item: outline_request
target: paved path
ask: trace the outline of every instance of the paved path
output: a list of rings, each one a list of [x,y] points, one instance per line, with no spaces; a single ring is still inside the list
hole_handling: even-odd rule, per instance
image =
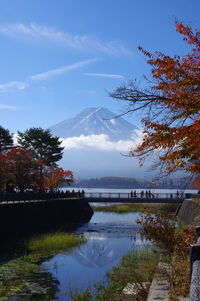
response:
[[[168,279],[168,274],[170,271],[170,265],[165,263],[159,263],[158,266],[158,271],[157,271],[151,284],[148,296],[147,301],[168,301],[169,299],[169,295],[170,285]]]

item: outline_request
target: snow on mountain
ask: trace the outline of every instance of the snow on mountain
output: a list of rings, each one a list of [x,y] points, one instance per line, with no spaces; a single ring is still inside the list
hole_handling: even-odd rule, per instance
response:
[[[110,140],[114,141],[123,140],[133,139],[138,137],[139,128],[138,128],[121,117],[113,118],[117,115],[113,113],[107,109],[102,107],[95,107],[91,108],[87,108],[79,113],[74,117],[65,120],[57,124],[52,126],[49,128],[53,135],[61,137],[61,138],[78,137],[82,135],[86,136],[93,135],[99,135],[103,134],[108,136]]]

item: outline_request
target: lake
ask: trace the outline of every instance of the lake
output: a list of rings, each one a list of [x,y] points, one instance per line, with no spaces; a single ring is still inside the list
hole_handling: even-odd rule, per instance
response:
[[[147,190],[152,192],[150,193],[161,194],[175,194],[177,191],[177,189],[148,189],[144,188],[134,189],[136,188],[130,189],[119,189],[101,188],[81,188],[67,187],[60,190],[67,190],[71,191],[73,190],[77,192],[78,191],[83,189],[86,193],[117,193],[130,193],[132,189],[132,191],[136,191],[136,193],[140,193],[141,191],[145,191]],[[194,194],[198,192],[198,190],[194,189],[178,189],[179,192],[188,193],[194,193]]]

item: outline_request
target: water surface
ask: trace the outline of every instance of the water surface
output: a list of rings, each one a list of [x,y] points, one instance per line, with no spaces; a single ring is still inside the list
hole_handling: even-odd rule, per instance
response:
[[[140,226],[136,224],[135,220],[139,217],[138,213],[121,214],[100,212],[95,212],[90,222],[87,223],[75,230],[75,232],[82,235],[87,239],[86,243],[68,253],[60,253],[42,264],[42,268],[48,270],[59,282],[57,295],[55,300],[64,301],[71,300],[68,296],[69,292],[78,288],[82,290],[86,289],[89,285],[91,289],[96,282],[106,281],[106,272],[119,263],[122,256],[132,250],[139,249],[148,243],[139,233]]]

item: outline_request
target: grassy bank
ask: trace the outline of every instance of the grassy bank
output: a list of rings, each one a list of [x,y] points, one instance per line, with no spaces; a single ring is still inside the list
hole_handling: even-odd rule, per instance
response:
[[[26,245],[28,250],[34,253],[47,254],[58,251],[66,251],[78,245],[84,241],[85,240],[81,237],[76,235],[63,233],[52,233],[48,234],[33,238],[31,240],[30,239]]]
[[[135,292],[135,296],[137,295],[138,300],[146,300],[148,289],[152,280],[158,261],[159,256],[155,256],[155,252],[158,252],[150,247],[143,250],[139,251],[132,252],[122,257],[121,262],[118,266],[116,266],[109,272],[107,276],[109,281],[109,285],[105,288],[101,288],[97,295],[96,300],[100,301],[107,300],[107,301],[130,300],[130,295],[126,294],[128,290]]]
[[[127,213],[133,212],[137,212],[149,214],[170,214],[174,213],[179,205],[177,204],[152,204],[148,203],[144,204],[128,203],[130,204],[119,204],[107,206],[92,206],[93,210],[95,211],[110,212],[122,214]]]
[[[20,291],[23,296],[23,290],[25,293],[25,295],[37,295],[35,296],[44,295],[43,300],[52,300],[51,296],[56,288],[52,283],[54,281],[49,273],[45,271],[41,271],[39,268],[39,263],[43,260],[48,258],[53,255],[58,251],[62,251],[66,252],[79,245],[85,242],[85,239],[79,236],[70,234],[62,233],[54,233],[52,234],[48,234],[35,237],[26,242],[25,245],[24,255],[8,262],[0,266],[0,301],[7,300],[11,295],[15,294]],[[40,285],[37,280],[41,278]],[[37,300],[42,300],[40,299],[34,299]]]
[[[164,217],[159,215],[153,216],[147,215],[142,218],[138,221],[143,227],[143,234],[147,236],[151,240],[158,245],[162,247],[165,255],[170,259],[169,263],[171,264],[172,271],[169,278],[171,290],[170,291],[170,300],[175,301],[179,301],[178,297],[188,297],[189,293],[190,281],[190,257],[189,253],[190,249],[190,245],[196,242],[195,228],[188,226],[178,226],[177,223],[172,222]]]

